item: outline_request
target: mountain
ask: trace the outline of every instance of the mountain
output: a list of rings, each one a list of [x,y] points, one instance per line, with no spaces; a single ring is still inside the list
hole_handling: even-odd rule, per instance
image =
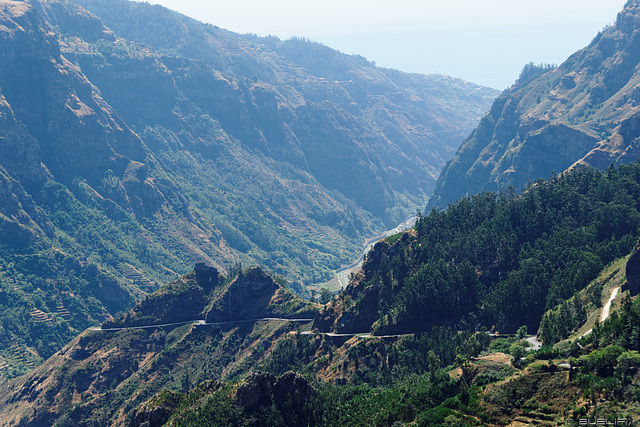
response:
[[[119,2],[50,2],[5,1],[0,4],[0,112],[0,182],[0,367],[9,373],[0,390],[0,418],[4,424],[28,425],[227,425],[483,425],[532,422],[565,424],[588,417],[618,417],[638,414],[640,303],[637,293],[640,187],[640,162],[598,169],[578,164],[565,173],[534,182],[521,193],[511,190],[470,196],[420,217],[414,229],[382,239],[344,290],[326,305],[305,302],[296,292],[350,258],[364,238],[411,211],[429,191],[427,160],[402,151],[431,134],[441,142],[453,134],[450,118],[466,116],[469,89],[484,100],[484,90],[452,79],[408,75],[375,68],[373,64],[306,41],[240,36],[146,4]],[[560,122],[546,125],[526,140],[543,142],[552,135],[588,142],[588,132]],[[624,24],[636,7],[630,2],[610,34],[607,29],[594,45],[615,35],[624,51]],[[529,66],[518,81],[523,88],[558,71]],[[538,331],[545,347],[531,350],[526,330]],[[631,120],[612,128],[622,139],[633,136]],[[238,261],[263,265],[294,279],[288,281],[260,267],[243,269]],[[613,69],[633,54],[627,53],[601,65]],[[620,72],[601,82],[612,91]],[[502,116],[496,129],[508,130],[509,122]],[[614,307],[606,321],[602,306]]]
[[[496,91],[444,76],[419,76],[381,69],[360,57],[345,55],[324,46],[302,40],[285,41],[235,34],[157,6],[127,1],[81,2],[57,1],[0,1],[0,285],[1,291],[0,366],[8,366],[10,375],[26,372],[89,326],[106,321],[119,312],[128,310],[161,285],[176,279],[201,262],[225,272],[240,263],[261,266],[286,278],[297,293],[305,294],[307,285],[331,279],[335,269],[358,258],[365,240],[414,212],[431,193],[437,172],[494,97]]]
[[[575,53],[558,67],[527,65],[523,70],[518,81],[498,98],[480,124],[464,142],[439,176],[430,206],[444,206],[466,194],[472,195],[485,190],[493,191],[505,189],[512,186],[519,190],[528,182],[562,172],[577,165],[587,165],[602,169],[610,165],[634,162],[640,154],[637,144],[639,132],[638,87],[640,76],[637,67],[640,62],[640,47],[637,30],[640,19],[640,2],[630,0],[619,14],[614,24],[597,35],[589,46]]]
[[[637,413],[640,313],[637,285],[640,245],[633,249],[639,238],[640,162],[601,172],[581,167],[552,180],[540,183],[518,196],[498,198],[489,194],[461,200],[445,211],[434,211],[420,220],[415,229],[378,243],[348,287],[327,306],[304,302],[259,268],[251,268],[226,276],[201,264],[190,273],[158,289],[125,314],[95,329],[88,329],[30,373],[7,381],[0,390],[0,420],[26,426],[51,425],[244,425],[392,425],[397,422],[421,425],[488,425],[527,419],[548,422],[610,415],[609,407],[622,417]],[[526,330],[535,331],[542,320],[541,333],[545,347],[531,350]],[[603,322],[599,321],[607,304],[613,313]]]

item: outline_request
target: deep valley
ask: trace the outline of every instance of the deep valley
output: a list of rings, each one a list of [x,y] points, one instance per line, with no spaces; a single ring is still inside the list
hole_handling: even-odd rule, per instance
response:
[[[155,5],[124,0],[0,0],[0,426],[481,426],[632,425],[640,420],[640,179],[638,104],[640,81],[640,0],[629,0],[614,22],[561,65],[526,64],[515,84],[503,93],[444,75],[411,74],[379,67],[362,56],[348,55],[306,39],[238,34]]]

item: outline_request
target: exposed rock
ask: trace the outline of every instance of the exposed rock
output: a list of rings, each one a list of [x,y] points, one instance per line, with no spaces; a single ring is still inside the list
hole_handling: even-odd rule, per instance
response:
[[[275,311],[270,307],[270,303],[276,293],[280,288],[278,284],[260,268],[251,268],[246,271],[239,274],[237,278],[232,281],[224,292],[218,297],[209,311],[206,315],[206,322],[217,322],[235,320],[255,319],[263,317],[267,317],[276,315]]]
[[[243,407],[246,411],[254,411],[260,408],[273,404],[280,410],[289,410],[298,411],[317,393],[304,377],[292,371],[287,372],[277,379],[273,374],[257,371],[247,378],[243,384],[239,387],[236,393],[236,399],[239,405]]]
[[[237,261],[264,264],[299,284],[323,275],[359,251],[362,238],[424,201],[431,190],[436,172],[497,92],[445,76],[420,76],[391,71],[316,44],[293,41],[279,54],[274,46],[210,26],[157,6],[129,1],[0,0],[0,238],[11,277],[20,293],[21,310],[32,305],[31,289],[42,288],[46,302],[63,292],[72,292],[70,328],[62,326],[52,342],[37,346],[44,356],[68,342],[74,332],[131,307],[159,284],[177,277],[198,260],[221,268]],[[141,303],[129,321],[144,324],[201,319],[217,279],[203,281],[200,276],[174,294],[160,294]],[[224,301],[240,316],[276,315],[300,303],[265,280],[268,289],[233,289]],[[326,64],[344,64],[347,68],[334,76],[313,74],[307,64],[318,56],[300,57],[300,51],[312,48],[326,56]],[[144,280],[132,279],[120,266],[133,262]],[[23,342],[38,343],[40,331],[27,327]],[[17,307],[1,305],[2,314]],[[98,269],[95,273],[84,269],[90,263]]]
[[[148,296],[122,318],[113,319],[104,323],[102,327],[106,328],[180,322],[202,319],[205,308],[210,300],[210,292],[219,282],[220,274],[214,267],[197,267],[197,272],[188,274],[182,278],[163,286],[159,290]],[[199,273],[202,283],[197,280]]]
[[[217,269],[213,267],[208,266],[204,263],[196,263],[194,268],[195,274],[196,282],[200,285],[207,291],[219,285],[221,281],[222,277]]]
[[[640,3],[636,0],[630,0],[619,15],[615,24],[597,35],[589,46],[575,53],[557,68],[529,66],[524,69],[518,81],[497,99],[489,112],[444,168],[438,179],[430,205],[443,207],[467,194],[471,195],[484,191],[500,191],[512,186],[518,191],[530,182],[562,172],[577,165],[587,165],[603,170],[611,164],[623,164],[635,161],[640,153],[640,109],[638,80],[640,76],[640,34],[634,26],[640,19]]]
[[[372,276],[379,266],[383,258],[395,254],[400,246],[416,239],[415,230],[410,230],[402,234],[399,240],[393,243],[383,240],[377,243],[368,254],[361,271],[357,273],[342,292],[328,304],[320,310],[315,319],[313,326],[322,332],[353,333],[367,332],[371,331],[372,326],[379,318],[379,291],[377,287],[367,282],[367,278]]]
[[[287,410],[300,411],[305,404],[317,393],[305,378],[294,372],[288,371],[279,378],[273,386],[273,399],[278,409],[283,410],[286,408]]]
[[[276,378],[273,374],[257,371],[252,374],[238,389],[236,393],[236,399],[238,404],[246,410],[251,411],[267,405],[271,404],[273,395],[273,390]]]
[[[158,396],[140,406],[136,411],[129,423],[129,427],[160,427],[164,425],[173,413],[180,400],[180,394],[165,390]]]

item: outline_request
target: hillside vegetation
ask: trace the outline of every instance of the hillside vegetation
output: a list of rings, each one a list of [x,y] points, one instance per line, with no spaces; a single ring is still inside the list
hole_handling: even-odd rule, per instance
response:
[[[433,210],[418,221],[415,228],[395,241],[382,241],[369,253],[362,270],[339,296],[320,313],[315,325],[324,331],[349,332],[373,331],[378,334],[427,331],[434,325],[446,325],[463,329],[481,326],[502,332],[515,332],[522,324],[535,331],[544,313],[586,287],[608,263],[629,253],[639,238],[640,211],[640,162],[600,171],[588,168],[578,168],[548,181],[539,180],[517,196],[514,191],[497,194],[484,193],[450,204],[446,210]]]
[[[9,420],[24,417],[24,426],[45,423],[140,425],[156,416],[173,425],[206,425],[206,420],[241,424],[253,418],[267,425],[347,425],[409,423],[434,426],[457,420],[465,426],[498,423],[513,416],[547,422],[619,410],[623,416],[637,407],[637,324],[640,301],[625,290],[605,323],[588,320],[599,314],[610,289],[623,281],[621,271],[638,271],[626,260],[638,238],[640,162],[601,172],[583,167],[534,185],[520,195],[484,194],[455,203],[446,211],[434,210],[420,220],[414,229],[378,243],[345,291],[324,307],[303,302],[258,269],[239,270],[235,278],[223,278],[216,270],[204,267],[160,289],[127,314],[104,326],[119,327],[204,318],[213,324],[86,332],[29,374],[9,383],[0,395],[0,415]],[[305,317],[319,309],[310,332],[296,321],[256,320],[262,317]],[[529,352],[526,331],[536,331],[541,320],[545,347]],[[588,327],[594,331],[552,347],[555,342]],[[333,335],[328,332],[375,332],[386,336]],[[585,316],[554,315],[582,305]],[[422,276],[427,269],[415,265],[436,266],[438,275]],[[514,335],[488,334],[494,328]],[[442,299],[440,295],[461,295],[460,299]],[[476,258],[493,250],[494,257]]]

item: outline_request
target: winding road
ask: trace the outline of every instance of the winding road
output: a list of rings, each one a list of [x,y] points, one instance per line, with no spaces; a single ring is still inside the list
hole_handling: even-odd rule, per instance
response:
[[[197,320],[177,322],[137,326],[133,326],[113,328],[91,327],[86,330],[96,332],[114,332],[127,330],[150,329],[165,327],[180,326],[188,324],[192,324],[197,327],[214,326],[218,326],[242,323],[249,323],[261,321],[280,321],[306,323],[315,319],[297,319],[273,317],[240,320],[236,320],[221,322],[207,322],[201,319]],[[373,335],[367,332],[359,333],[342,333],[320,332],[313,330],[309,331],[298,332],[302,335],[308,335],[319,334],[331,337],[348,337],[369,338],[394,338],[415,335],[410,333],[406,334],[386,335]]]
[[[526,340],[531,346],[526,349],[528,351],[534,351],[539,350],[542,346],[542,342],[538,340],[536,336],[534,334],[533,336],[527,337]]]
[[[325,335],[331,337],[347,337],[370,338],[394,338],[407,336],[411,336],[416,335],[412,333],[389,335],[373,335],[367,332],[355,333],[341,333],[321,332],[314,330],[310,331],[304,331],[299,333],[302,335],[309,335],[318,334]]]

